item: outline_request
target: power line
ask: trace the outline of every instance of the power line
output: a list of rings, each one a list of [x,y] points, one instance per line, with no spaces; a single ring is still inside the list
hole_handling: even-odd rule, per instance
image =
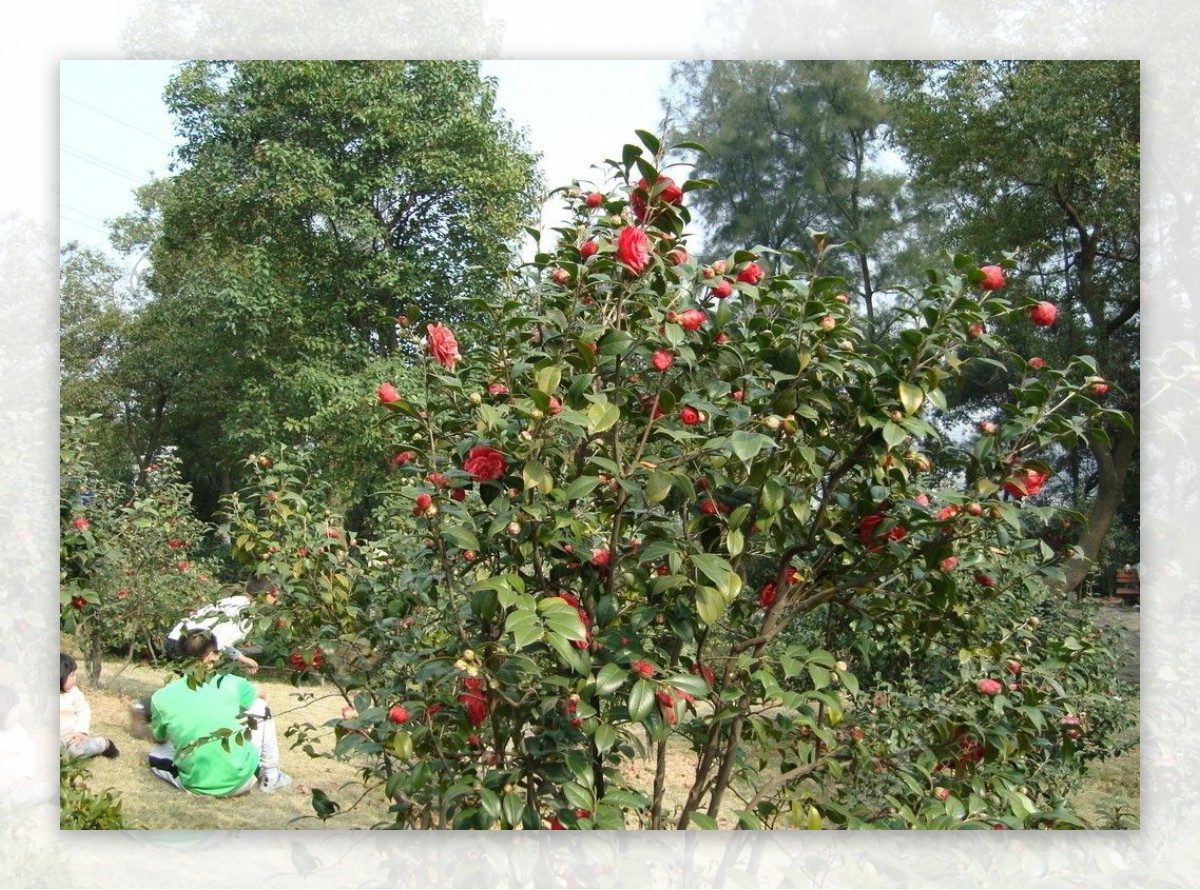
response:
[[[116,175],[119,175],[141,185],[146,183],[146,178],[132,173],[109,163],[95,156],[63,143],[59,145],[61,150],[78,158]]]
[[[110,235],[110,233],[80,220],[72,218],[70,215],[60,213],[60,217],[74,225],[89,229],[102,235],[107,239]]]
[[[60,93],[60,97],[92,111],[97,114],[104,116],[126,127],[149,137],[169,146],[173,146],[172,142],[157,135],[134,125],[100,109],[65,94]]]
[[[71,212],[94,220],[103,224],[108,221],[104,219],[82,210],[60,202],[60,210],[66,210]]]

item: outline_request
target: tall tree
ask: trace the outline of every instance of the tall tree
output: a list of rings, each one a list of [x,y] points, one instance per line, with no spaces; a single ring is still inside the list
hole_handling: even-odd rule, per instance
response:
[[[1073,588],[1085,577],[1128,491],[1136,467],[1139,360],[1139,67],[1135,61],[1029,61],[1025,62],[901,62],[880,64],[896,116],[896,137],[922,186],[940,191],[947,216],[946,241],[957,249],[993,257],[1019,247],[1019,272],[1012,286],[1030,299],[1055,301],[1061,311],[1056,324],[1045,333],[1027,338],[1023,347],[1051,362],[1084,353],[1096,357],[1100,376],[1117,385],[1105,398],[1134,417],[1132,428],[1110,425],[1085,432],[1090,459],[1079,495],[1089,519],[1068,564],[1067,587]],[[986,399],[1021,371],[1015,367],[1010,375],[983,380],[966,395]]]
[[[534,158],[521,136],[495,109],[493,86],[479,76],[478,63],[450,61],[188,62],[171,82],[165,95],[183,143],[178,152],[178,173],[150,193],[138,218],[121,227],[127,249],[148,249],[152,271],[147,278],[158,323],[187,335],[190,360],[167,414],[171,440],[179,446],[199,505],[211,508],[245,454],[267,442],[311,441],[347,435],[327,413],[355,377],[381,376],[378,367],[403,360],[404,339],[396,318],[451,320],[461,317],[472,299],[488,299],[506,265],[511,244],[532,210],[537,177]],[[310,422],[321,415],[329,422],[322,430]]]
[[[678,64],[672,72],[681,119],[676,124],[677,138],[700,142],[708,152],[697,157],[696,174],[718,180],[721,188],[698,192],[691,201],[705,222],[710,248],[721,253],[738,244],[760,244],[775,250],[812,250],[811,230],[827,232],[831,241],[852,241],[857,247],[838,271],[856,284],[868,319],[875,320],[878,290],[894,282],[896,267],[908,246],[902,234],[904,214],[911,211],[902,187],[904,179],[882,159],[887,114],[878,89],[872,82],[869,63],[838,61],[691,61]]]

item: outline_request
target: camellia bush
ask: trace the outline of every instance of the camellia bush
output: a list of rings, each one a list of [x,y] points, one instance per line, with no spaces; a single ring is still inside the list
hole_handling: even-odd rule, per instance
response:
[[[90,461],[89,418],[64,417],[60,450],[60,630],[73,636],[84,656],[89,681],[97,682],[105,653],[155,660],[162,656],[166,633],[186,613],[223,595],[213,558],[204,554],[210,529],[193,516],[190,489],[180,480],[178,461],[168,456],[150,466],[145,486],[133,490],[100,478]]]
[[[373,418],[389,425],[393,485],[378,493],[380,537],[357,541],[322,497],[319,470],[287,454],[233,504],[239,553],[261,573],[279,575],[286,593],[272,621],[295,629],[304,667],[323,673],[346,697],[346,710],[331,726],[302,728],[296,745],[332,728],[337,753],[362,765],[363,804],[384,799],[395,827],[512,828],[737,827],[958,828],[1072,827],[1084,824],[1063,803],[1072,778],[1122,727],[1109,646],[1053,587],[1062,554],[1040,538],[1060,513],[1046,501],[1047,455],[1101,424],[1105,386],[1085,356],[1062,368],[1010,353],[993,329],[999,319],[1018,315],[1041,327],[1055,323],[1053,303],[1011,304],[1003,294],[1011,259],[983,266],[968,256],[947,257],[905,301],[903,329],[893,341],[871,343],[848,301],[846,282],[821,272],[840,246],[816,232],[809,252],[742,251],[701,264],[686,251],[687,195],[710,182],[676,182],[659,170],[660,143],[641,131],[603,189],[566,191],[573,214],[553,252],[539,254],[500,306],[472,305],[488,323],[456,331],[435,318],[396,319],[420,359],[420,373],[379,382]],[[992,362],[1019,371],[1001,412],[969,435],[947,436],[936,421],[969,362]],[[668,764],[687,760],[687,787],[668,788]],[[354,804],[316,793],[320,816]]]

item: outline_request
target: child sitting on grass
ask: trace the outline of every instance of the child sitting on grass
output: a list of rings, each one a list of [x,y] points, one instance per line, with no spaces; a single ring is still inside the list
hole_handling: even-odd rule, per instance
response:
[[[100,756],[115,758],[119,753],[117,747],[111,740],[90,734],[91,709],[77,682],[77,663],[73,657],[65,653],[60,653],[60,745],[70,756],[82,758]]]

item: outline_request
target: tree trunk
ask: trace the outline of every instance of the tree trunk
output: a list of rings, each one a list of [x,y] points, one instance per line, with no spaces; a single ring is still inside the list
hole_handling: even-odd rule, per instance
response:
[[[1092,567],[1101,545],[1123,500],[1126,476],[1139,444],[1136,415],[1132,431],[1122,430],[1113,435],[1111,447],[1093,433],[1087,437],[1099,469],[1097,494],[1089,512],[1087,526],[1074,546],[1074,555],[1063,564],[1064,577],[1060,590],[1067,592],[1075,590],[1085,578]]]

